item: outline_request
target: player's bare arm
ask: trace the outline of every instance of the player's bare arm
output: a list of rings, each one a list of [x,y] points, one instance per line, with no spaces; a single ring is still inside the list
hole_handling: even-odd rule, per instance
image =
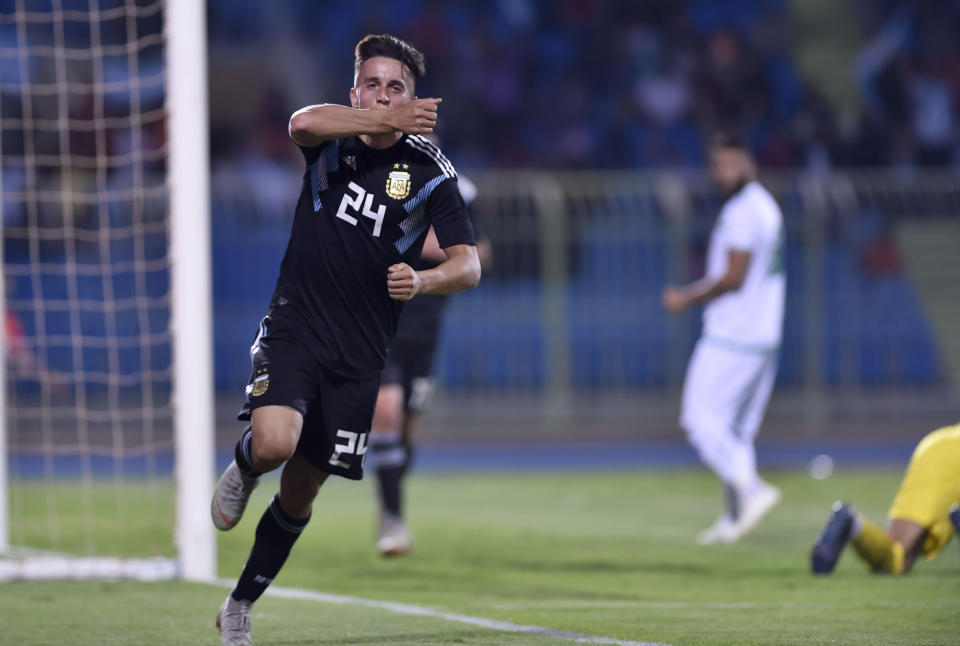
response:
[[[325,141],[360,135],[384,135],[393,133],[422,134],[431,133],[436,125],[438,106],[443,99],[437,98],[414,99],[398,108],[380,109],[354,108],[336,104],[323,104],[308,106],[299,110],[292,115],[289,124],[289,133],[292,140],[299,145],[306,147],[316,146]]]
[[[693,306],[710,301],[726,293],[738,290],[742,285],[748,271],[751,253],[746,251],[730,250],[728,254],[727,272],[718,279],[705,278],[685,286],[669,286],[665,288],[662,297],[663,306],[670,314],[679,313]]]
[[[448,259],[446,254],[440,246],[432,225],[428,230],[421,254],[421,259],[435,263],[441,263]]]
[[[416,271],[405,263],[398,263],[388,268],[387,285],[390,297],[396,300],[408,301],[418,294],[442,295],[455,293],[477,286],[481,276],[481,269],[476,245],[459,244],[447,247],[443,249],[448,259],[436,267],[428,270]]]
[[[447,259],[447,255],[439,245],[434,229],[430,226],[421,254],[421,259],[430,261],[436,263],[441,263]],[[478,256],[482,270],[488,269],[492,263],[493,254],[491,245],[488,239],[482,238],[477,241],[476,247]]]
[[[923,541],[927,534],[927,528],[909,520],[898,518],[892,518],[889,523],[887,531],[891,539],[901,544],[904,549],[904,556],[903,573],[909,572],[916,560],[922,553]]]

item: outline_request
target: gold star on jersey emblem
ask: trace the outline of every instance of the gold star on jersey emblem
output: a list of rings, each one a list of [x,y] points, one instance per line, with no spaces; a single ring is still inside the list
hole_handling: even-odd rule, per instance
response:
[[[409,167],[409,165],[405,163],[402,166],[404,170],[407,170]]]
[[[393,166],[394,169],[398,169],[400,168],[400,164],[399,163],[395,163]]]

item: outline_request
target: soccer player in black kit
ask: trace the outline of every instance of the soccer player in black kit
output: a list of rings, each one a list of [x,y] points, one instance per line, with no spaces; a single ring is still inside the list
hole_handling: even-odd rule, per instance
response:
[[[385,34],[367,36],[356,45],[354,86],[350,91],[351,107],[329,104],[309,106],[291,115],[289,134],[302,151],[307,164],[289,243],[270,305],[251,350],[253,368],[240,418],[251,421],[235,448],[235,459],[220,478],[210,509],[215,526],[224,531],[236,525],[261,474],[285,464],[278,492],[258,523],[253,548],[237,584],[217,613],[222,645],[252,646],[250,609],[279,571],[309,519],[313,500],[329,473],[360,480],[381,370],[404,303],[420,294],[450,294],[476,286],[481,276],[473,232],[456,181],[456,171],[436,146],[420,135],[433,132],[441,99],[415,97],[415,83],[426,73],[423,55],[403,40]],[[431,225],[448,259],[432,269],[416,271],[412,268]]]
[[[377,482],[376,492],[379,510],[379,528],[376,547],[383,556],[396,556],[406,554],[412,549],[412,537],[403,516],[404,486],[412,461],[422,416],[429,408],[434,390],[433,363],[440,336],[442,319],[448,298],[441,296],[415,299],[405,306],[382,373],[370,438],[369,447]],[[414,267],[419,270],[434,267],[446,259],[432,229],[428,233],[421,255]],[[484,272],[492,256],[491,244],[480,233],[471,212],[471,221],[477,241],[478,256]],[[458,178],[458,186],[468,210],[477,192],[476,186],[461,174]]]

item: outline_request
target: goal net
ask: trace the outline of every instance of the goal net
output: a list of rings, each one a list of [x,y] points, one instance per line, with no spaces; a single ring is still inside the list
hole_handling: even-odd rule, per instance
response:
[[[192,487],[194,500],[208,496],[212,465],[194,466],[194,482],[180,477],[184,455],[210,459],[210,409],[183,410],[192,399],[174,394],[193,387],[192,398],[204,397],[204,389],[183,382],[176,370],[184,340],[191,328],[176,322],[190,304],[178,299],[184,268],[175,261],[191,257],[176,244],[179,190],[174,180],[178,156],[205,157],[207,147],[199,137],[187,152],[177,142],[183,127],[170,116],[185,114],[170,102],[179,91],[170,57],[173,46],[186,49],[174,34],[173,0],[9,0],[0,4],[0,177],[2,193],[5,380],[0,419],[0,488],[0,578],[167,578],[179,575],[203,579],[212,576],[212,533],[199,525],[201,503],[185,511],[183,487]],[[193,414],[192,445],[180,444],[178,429],[183,414]],[[201,201],[191,215],[203,245],[206,204]],[[195,328],[209,328],[208,310],[201,305],[192,320]],[[193,371],[209,374],[209,353],[199,352]],[[188,270],[202,286],[207,257]],[[206,117],[206,102],[200,98],[189,109]]]

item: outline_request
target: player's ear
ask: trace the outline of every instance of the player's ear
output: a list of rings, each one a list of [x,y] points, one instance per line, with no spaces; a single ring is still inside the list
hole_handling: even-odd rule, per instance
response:
[[[353,108],[359,108],[359,104],[357,98],[357,94],[355,88],[351,88],[349,92],[351,104]]]

